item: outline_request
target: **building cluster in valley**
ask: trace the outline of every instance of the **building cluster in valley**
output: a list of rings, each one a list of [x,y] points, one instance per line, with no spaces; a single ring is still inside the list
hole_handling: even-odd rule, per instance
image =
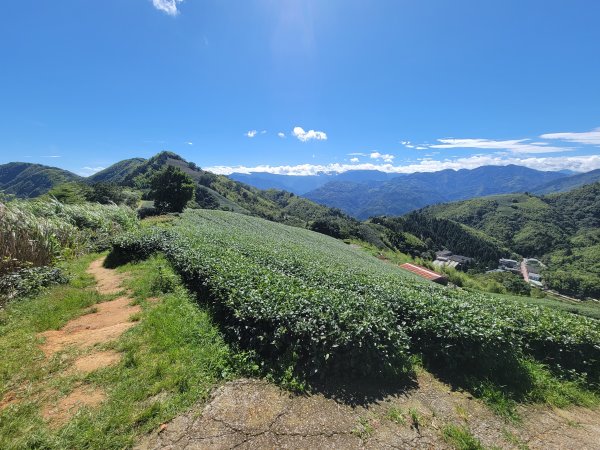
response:
[[[541,288],[543,287],[541,271],[545,266],[542,262],[534,258],[525,258],[520,262],[516,260],[500,258],[498,268],[489,271],[486,273],[503,272],[510,272],[522,276],[526,282],[535,287]],[[466,270],[475,263],[474,258],[458,255],[448,250],[436,251],[436,258],[432,263],[435,268],[450,267],[459,270]],[[437,283],[445,285],[448,284],[448,278],[444,275],[438,273],[416,264],[407,263],[400,266],[400,267],[421,277]]]
[[[542,262],[534,258],[525,258],[520,262],[510,259],[505,259],[501,258],[499,262],[498,268],[487,272],[489,273],[498,272],[510,272],[521,275],[525,281],[533,286],[540,288],[543,287],[541,271],[545,266]]]
[[[434,266],[439,268],[444,267],[451,267],[457,269],[463,270],[467,268],[474,263],[474,259],[469,257],[464,256],[455,254],[448,250],[444,250],[436,252],[436,258],[433,262]]]

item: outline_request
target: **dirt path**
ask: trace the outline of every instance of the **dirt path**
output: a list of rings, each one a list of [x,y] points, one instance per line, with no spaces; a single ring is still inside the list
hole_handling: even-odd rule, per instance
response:
[[[229,383],[215,391],[207,406],[202,405],[164,425],[153,434],[145,437],[137,446],[138,450],[161,449],[349,449],[453,449],[442,437],[442,430],[447,424],[464,425],[488,448],[571,449],[600,449],[600,413],[579,408],[563,411],[543,408],[525,411],[525,422],[519,426],[507,424],[478,401],[463,393],[453,391],[427,373],[418,376],[418,386],[406,392],[389,395],[366,406],[353,407],[322,395],[292,396],[273,385],[260,380],[240,380]]]
[[[109,342],[116,339],[136,323],[131,321],[132,315],[142,312],[140,306],[131,304],[133,300],[127,293],[113,300],[95,305],[89,313],[71,320],[59,330],[50,330],[39,334],[44,340],[41,348],[47,358],[67,349],[75,349],[86,354],[75,359],[70,367],[64,371],[64,375],[87,374],[119,362],[121,358],[120,353],[110,350],[99,351],[92,348],[96,345]],[[45,405],[42,409],[42,416],[54,426],[62,425],[82,407],[92,407],[98,405],[105,399],[106,395],[101,389],[79,384],[67,395],[55,403]],[[103,267],[104,257],[92,262],[87,271],[95,277],[97,283],[96,288],[100,294],[112,295],[122,293],[124,276]]]

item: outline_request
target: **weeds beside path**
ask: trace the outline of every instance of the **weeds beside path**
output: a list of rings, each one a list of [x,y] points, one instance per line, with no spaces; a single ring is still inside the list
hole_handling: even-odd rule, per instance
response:
[[[229,351],[206,312],[196,305],[162,259],[158,258],[113,270],[104,268],[98,254],[75,261],[69,269],[75,275],[69,285],[53,288],[36,297],[15,302],[0,313],[0,448],[121,448],[131,446],[137,435],[154,429],[194,403],[206,397],[219,380],[229,376]]]

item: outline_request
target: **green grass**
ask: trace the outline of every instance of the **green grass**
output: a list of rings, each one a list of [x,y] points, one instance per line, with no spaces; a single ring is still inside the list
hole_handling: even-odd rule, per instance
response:
[[[531,359],[525,359],[520,362],[524,374],[514,381],[514,386],[502,385],[486,380],[470,380],[466,383],[470,391],[487,404],[490,409],[508,421],[517,423],[522,420],[516,408],[520,404],[544,404],[562,408],[572,405],[587,407],[592,407],[600,405],[600,396],[594,391],[587,388],[584,383],[576,380],[562,380],[555,377],[547,367]]]
[[[401,409],[396,407],[391,407],[386,415],[386,418],[392,421],[397,424],[401,425],[405,425],[406,421],[405,416]]]
[[[65,375],[63,371],[74,359],[86,351],[65,351],[46,362],[37,345],[36,332],[58,328],[71,318],[81,314],[96,303],[111,298],[101,296],[89,289],[94,283],[84,270],[95,256],[89,256],[74,262],[69,269],[76,275],[70,285],[54,288],[35,298],[12,303],[0,316],[0,395],[10,391],[18,392],[19,401],[0,412],[0,449],[31,448],[90,448],[105,449],[130,447],[138,436],[149,431],[187,409],[196,402],[205,399],[215,385],[233,376],[230,351],[207,313],[194,302],[165,261],[157,256],[142,263],[126,266],[119,270],[132,273],[127,285],[142,308],[138,324],[114,342],[100,345],[100,349],[112,348],[122,353],[122,361],[116,365],[104,368],[87,375]],[[106,401],[94,409],[83,409],[62,427],[55,429],[45,424],[39,412],[44,403],[54,402],[71,391],[78,383],[102,389],[107,393]],[[156,289],[155,279],[160,276],[167,277],[173,282],[166,289]],[[161,298],[157,303],[146,302],[148,296]]]
[[[366,440],[372,436],[375,430],[373,426],[369,417],[362,416],[358,419],[358,423],[356,427],[352,431],[353,434],[358,437],[362,440]]]
[[[408,414],[411,420],[411,424],[414,428],[418,430],[420,426],[421,426],[423,422],[423,418],[419,412],[416,408],[410,408],[408,412]]]
[[[509,430],[505,429],[504,429],[502,435],[503,433],[504,440],[512,445],[519,450],[530,450],[527,444],[523,442],[520,438]]]
[[[442,433],[443,439],[457,450],[484,450],[484,446],[481,444],[480,440],[473,436],[466,426],[460,426],[449,424],[443,428]]]

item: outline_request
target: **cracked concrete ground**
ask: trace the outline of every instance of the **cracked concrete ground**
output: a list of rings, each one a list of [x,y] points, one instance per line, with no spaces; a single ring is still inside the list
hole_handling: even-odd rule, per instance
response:
[[[292,395],[265,381],[244,379],[228,383],[216,390],[205,406],[199,405],[186,414],[178,417],[141,441],[136,448],[140,450],[161,449],[425,449],[452,449],[442,438],[442,429],[448,424],[464,425],[487,447],[545,449],[600,449],[600,413],[579,408],[560,411],[548,408],[533,408],[523,411],[525,419],[522,425],[510,425],[494,414],[485,406],[465,393],[453,391],[427,373],[418,376],[418,387],[400,394],[390,394],[365,406],[351,406],[320,394],[305,396]],[[402,418],[393,420],[391,411],[399,412]]]
[[[199,405],[186,414],[175,419],[141,441],[137,449],[341,449],[452,449],[442,438],[442,429],[449,423],[466,426],[486,447],[505,448],[556,449],[600,449],[600,412],[578,408],[560,411],[548,408],[533,408],[522,411],[526,420],[519,426],[507,424],[477,400],[462,392],[455,392],[426,372],[418,376],[418,386],[404,393],[390,394],[366,406],[350,406],[319,394],[307,396],[294,396],[265,381],[244,379],[228,383],[216,390],[205,406]],[[390,411],[400,412],[401,419],[393,420]]]

